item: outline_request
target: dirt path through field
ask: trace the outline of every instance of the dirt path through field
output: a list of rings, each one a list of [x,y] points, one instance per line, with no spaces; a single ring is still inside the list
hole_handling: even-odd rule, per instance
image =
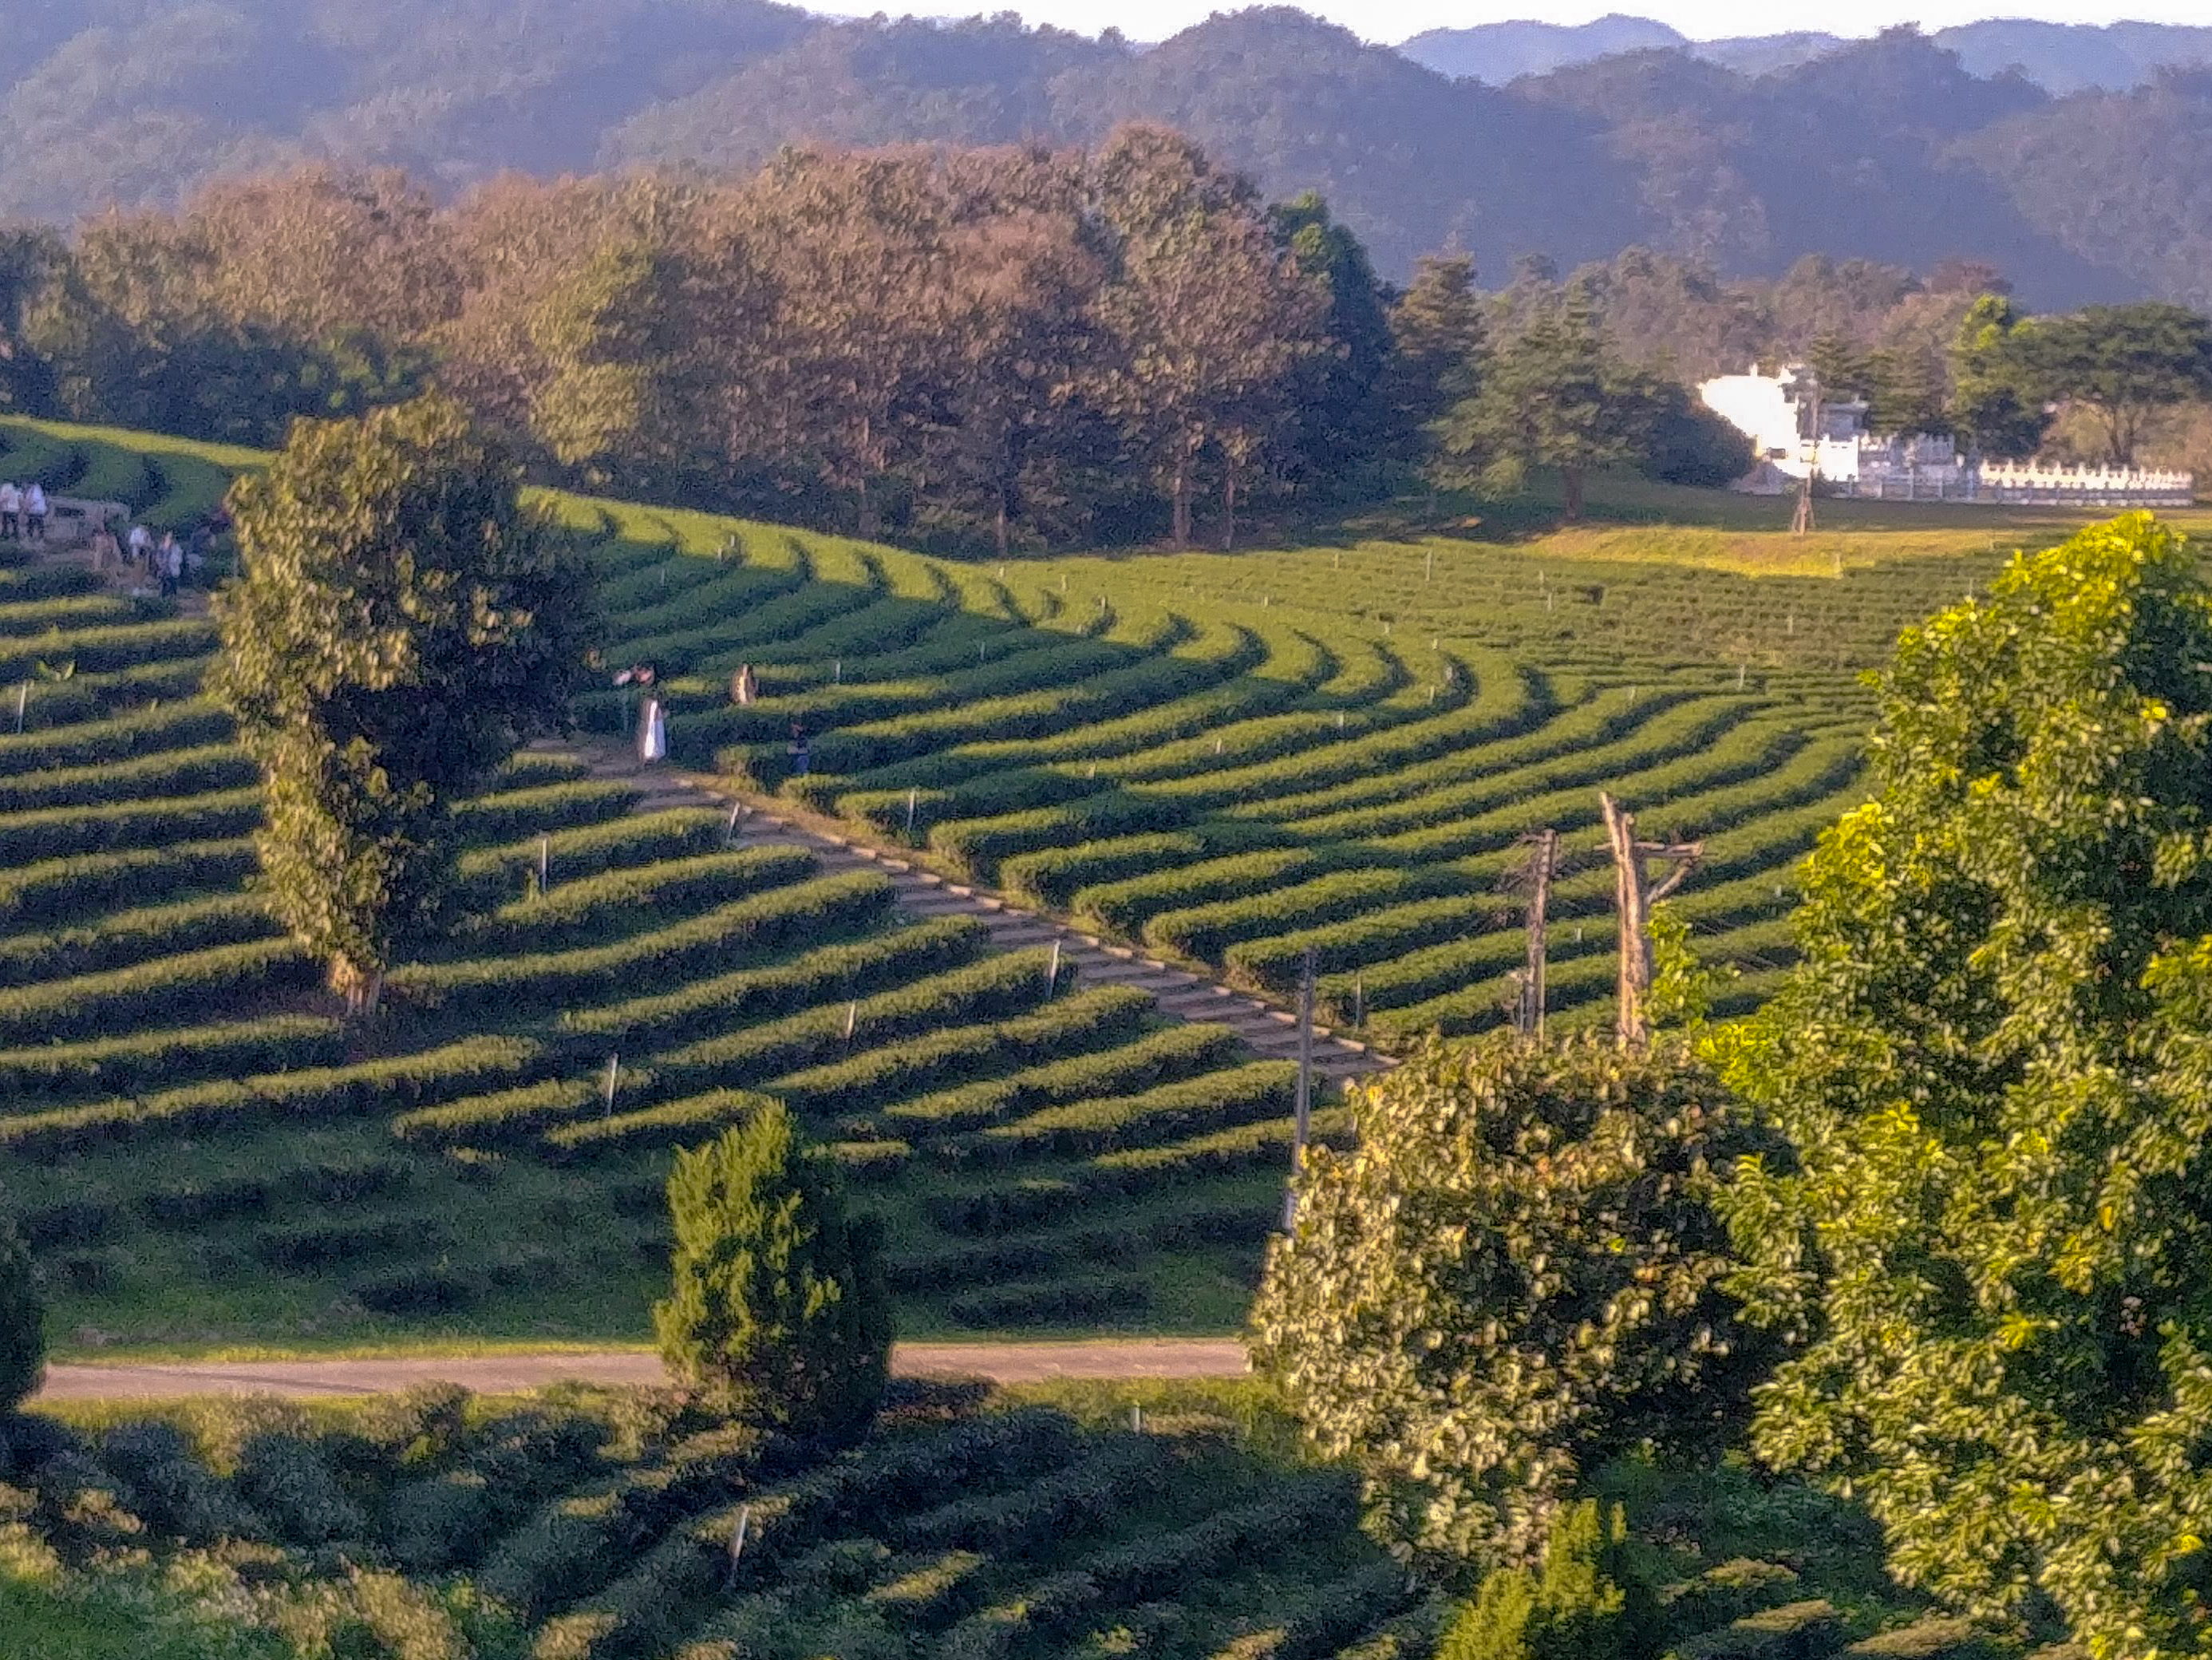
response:
[[[648,1352],[236,1362],[181,1362],[108,1365],[50,1365],[38,1399],[46,1401],[167,1398],[199,1395],[270,1394],[295,1398],[376,1394],[432,1382],[453,1383],[483,1393],[514,1391],[571,1379],[611,1384],[655,1384],[665,1380],[657,1357]],[[894,1350],[893,1370],[902,1376],[981,1377],[1002,1384],[1060,1379],[1234,1377],[1245,1371],[1244,1350],[1236,1339],[1136,1339],[1067,1342],[901,1344]]]

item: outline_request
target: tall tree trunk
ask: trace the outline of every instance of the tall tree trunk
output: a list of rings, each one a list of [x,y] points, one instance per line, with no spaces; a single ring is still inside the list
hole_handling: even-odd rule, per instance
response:
[[[867,477],[864,472],[859,482],[857,490],[856,535],[862,539],[872,539],[876,533],[875,508]]]
[[[1009,489],[1002,483],[999,492],[994,525],[994,534],[997,554],[1003,560],[1007,555],[1009,545]]]
[[[1583,470],[1578,465],[1569,465],[1562,469],[1565,500],[1565,520],[1570,523],[1579,522],[1583,515],[1584,502],[1584,484]]]
[[[1600,802],[1616,877],[1616,904],[1620,927],[1616,1033],[1624,1049],[1642,1049],[1650,1036],[1647,1006],[1655,968],[1649,925],[1650,906],[1676,891],[1703,857],[1703,843],[1662,844],[1638,841],[1634,817],[1603,791]],[[1673,860],[1674,869],[1656,885],[1646,880],[1644,858],[1654,854]]]
[[[1171,540],[1178,550],[1188,546],[1191,521],[1191,461],[1188,454],[1178,455],[1172,482]]]
[[[1237,485],[1236,465],[1231,461],[1225,468],[1224,487],[1224,516],[1222,546],[1224,551],[1233,550],[1236,526],[1236,506]]]

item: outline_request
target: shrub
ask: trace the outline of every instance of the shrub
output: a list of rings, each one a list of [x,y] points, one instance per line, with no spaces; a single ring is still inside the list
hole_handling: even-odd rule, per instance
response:
[[[1436,1660],[1645,1660],[1659,1649],[1652,1602],[1626,1561],[1626,1528],[1619,1506],[1606,1513],[1594,1499],[1562,1507],[1548,1531],[1540,1572],[1513,1566],[1490,1572],[1439,1644]]]
[[[43,1373],[42,1313],[34,1282],[32,1260],[4,1210],[0,1212],[0,1415],[12,1411],[35,1389]]]
[[[696,1390],[750,1419],[805,1436],[841,1439],[862,1430],[873,1414],[887,1382],[892,1310],[883,1272],[881,1226],[873,1218],[849,1218],[835,1164],[801,1145],[787,1113],[769,1104],[706,1147],[679,1152],[668,1186],[675,1238],[672,1294],[653,1309],[662,1354],[672,1373]]]
[[[1255,1365],[1280,1380],[1309,1434],[1334,1454],[1359,1456],[1371,1474],[1385,1523],[1410,1546],[1448,1558],[1532,1560],[1579,1468],[1634,1444],[1697,1444],[1742,1412],[1765,1348],[1740,1332],[1719,1282],[1734,1266],[1710,1205],[1716,1168],[1767,1145],[1705,1072],[1671,1046],[1638,1055],[1583,1040],[1539,1048],[1502,1038],[1454,1050],[1437,1045],[1353,1095],[1359,1143],[1348,1158],[1318,1147],[1298,1181],[1297,1230],[1272,1246],[1249,1338]]]

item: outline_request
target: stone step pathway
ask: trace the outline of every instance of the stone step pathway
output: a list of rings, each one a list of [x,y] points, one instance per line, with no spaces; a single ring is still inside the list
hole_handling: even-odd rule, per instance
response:
[[[1076,967],[1080,985],[1127,984],[1150,993],[1162,1013],[1185,1021],[1226,1025],[1251,1049],[1264,1058],[1295,1060],[1298,1050],[1294,1012],[1018,905],[1000,893],[947,879],[898,854],[852,839],[841,828],[805,822],[781,801],[753,798],[734,791],[724,781],[640,763],[627,746],[582,739],[543,747],[582,758],[596,778],[627,782],[642,791],[635,812],[712,805],[738,809],[737,833],[743,841],[799,844],[811,850],[828,872],[874,867],[894,881],[902,908],[917,917],[967,914],[982,920],[995,946],[1010,950],[1059,942],[1063,961]],[[1314,1049],[1315,1074],[1324,1082],[1341,1082],[1393,1067],[1395,1061],[1357,1041],[1317,1027]]]

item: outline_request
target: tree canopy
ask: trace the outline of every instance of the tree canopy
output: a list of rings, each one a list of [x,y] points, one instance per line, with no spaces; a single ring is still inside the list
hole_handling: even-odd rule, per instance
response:
[[[1725,1080],[1787,1134],[1796,1160],[1748,1165],[1721,1199],[1751,1265],[1736,1283],[1755,1316],[1804,1341],[1762,1393],[1753,1438],[1762,1457],[1856,1493],[1886,1528],[1894,1572],[1960,1608],[2017,1618],[2046,1596],[2094,1651],[2114,1658],[2203,1651],[2207,1515],[2212,1512],[2212,1306],[2205,1297],[2212,1234],[2212,598],[2179,538],[2135,514],[2013,563],[1990,592],[1906,632],[1881,684],[1874,800],[1825,834],[1804,869],[1796,965],[1780,994],[1726,1041]]]
[[[238,720],[240,740],[264,770],[267,807],[258,843],[265,882],[281,920],[331,964],[333,985],[356,1001],[370,1000],[395,945],[434,923],[443,895],[448,856],[441,830],[449,806],[532,735],[560,728],[587,648],[592,617],[590,576],[569,546],[520,505],[515,465],[447,399],[430,397],[347,422],[301,422],[265,472],[241,477],[232,495],[244,575],[214,601],[224,647],[209,689]]]
[[[1432,1560],[1506,1565],[1535,1560],[1580,1471],[1647,1438],[1676,1448],[1699,1444],[1740,1414],[1764,1347],[1741,1341],[1719,1280],[1732,1266],[1723,1228],[1709,1207],[1717,1169],[1765,1143],[1675,1041],[1633,1055],[1584,1037],[1546,1048],[1502,1037],[1462,1047],[1433,1046],[1354,1094],[1358,1144],[1347,1153],[1315,1147],[1298,1180],[1295,1231],[1273,1243],[1248,1339],[1255,1366],[1279,1381],[1308,1432],[1326,1452],[1364,1459],[1391,1535]]]

